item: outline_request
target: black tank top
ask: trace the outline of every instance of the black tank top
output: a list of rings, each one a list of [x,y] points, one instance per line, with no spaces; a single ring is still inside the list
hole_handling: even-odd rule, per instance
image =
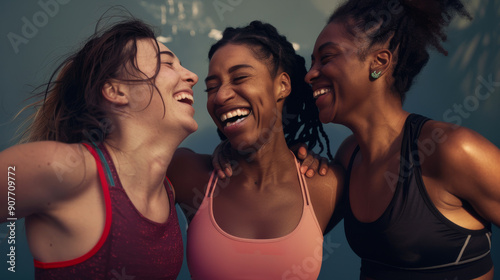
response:
[[[346,237],[353,251],[362,259],[361,266],[361,275],[375,279],[414,279],[437,280],[472,279],[486,274],[493,266],[490,254],[491,244],[491,224],[487,223],[486,229],[478,230],[469,230],[455,224],[442,215],[433,204],[424,186],[419,159],[417,141],[423,124],[429,119],[420,115],[410,114],[405,123],[401,149],[399,178],[392,200],[383,214],[374,222],[364,223],[357,220],[353,215],[349,199],[349,182],[354,158],[359,150],[359,145],[354,151],[351,157],[346,177],[345,194],[347,209],[344,222]]]

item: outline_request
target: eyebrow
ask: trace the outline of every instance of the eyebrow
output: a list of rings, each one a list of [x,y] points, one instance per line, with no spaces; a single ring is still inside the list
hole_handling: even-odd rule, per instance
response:
[[[175,56],[172,52],[168,51],[163,51],[159,52],[160,56],[161,54],[165,54],[170,56],[174,58],[175,58]]]
[[[332,42],[327,42],[323,44],[318,48],[318,52],[320,52],[326,48],[329,47],[339,47],[339,44]]]
[[[163,54],[170,56],[173,58],[176,58],[175,54],[173,52],[169,51],[163,51],[159,52],[160,57]],[[179,59],[179,63],[182,67],[182,64],[180,60]]]
[[[228,69],[228,73],[232,73],[240,69],[245,68],[250,68],[254,69],[254,67],[250,65],[246,64],[240,64],[233,66]],[[215,79],[216,79],[216,75],[212,75],[205,78],[205,82]]]
[[[318,48],[318,52],[322,52],[325,48],[332,47],[339,47],[339,44],[332,42],[327,42],[323,44],[319,47]],[[311,58],[313,60],[314,60],[314,56],[312,53]]]

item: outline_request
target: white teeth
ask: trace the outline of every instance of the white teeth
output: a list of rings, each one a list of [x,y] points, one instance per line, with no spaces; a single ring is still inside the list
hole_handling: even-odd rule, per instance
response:
[[[223,121],[238,116],[246,116],[250,114],[250,109],[240,108],[238,109],[237,109],[224,113],[220,116],[220,120]]]
[[[177,102],[178,101],[185,99],[190,100],[192,102],[194,102],[194,99],[192,95],[185,93],[180,93],[176,95],[175,94],[174,98]]]
[[[330,88],[320,88],[322,89],[315,90],[313,93],[313,97],[316,98],[322,95],[332,91],[332,89]]]
[[[226,123],[226,127],[228,127],[243,121],[244,119],[245,118],[240,118],[233,122],[228,122]]]

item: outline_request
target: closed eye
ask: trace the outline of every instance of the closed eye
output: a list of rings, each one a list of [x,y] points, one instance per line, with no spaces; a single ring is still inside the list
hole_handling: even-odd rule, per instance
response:
[[[245,79],[249,77],[250,76],[239,76],[233,79],[233,83],[237,83],[236,84],[240,83]]]
[[[207,87],[205,90],[205,92],[209,93],[217,88],[217,86],[212,86],[214,87]]]
[[[321,55],[320,62],[323,64],[325,64],[329,62],[329,61],[337,56],[337,54],[327,54],[322,56]]]

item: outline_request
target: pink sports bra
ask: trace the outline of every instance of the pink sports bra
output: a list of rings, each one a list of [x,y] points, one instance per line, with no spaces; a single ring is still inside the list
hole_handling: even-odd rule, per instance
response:
[[[302,192],[303,202],[303,210],[301,218],[295,229],[290,233],[282,237],[267,239],[252,239],[236,237],[225,232],[216,223],[213,213],[213,194],[217,184],[217,176],[212,172],[203,201],[187,230],[187,262],[193,280],[227,280],[250,279],[254,280],[273,279],[317,279],[321,268],[323,249],[323,235],[312,206],[304,177],[298,170],[298,163],[296,162],[297,172]]]

